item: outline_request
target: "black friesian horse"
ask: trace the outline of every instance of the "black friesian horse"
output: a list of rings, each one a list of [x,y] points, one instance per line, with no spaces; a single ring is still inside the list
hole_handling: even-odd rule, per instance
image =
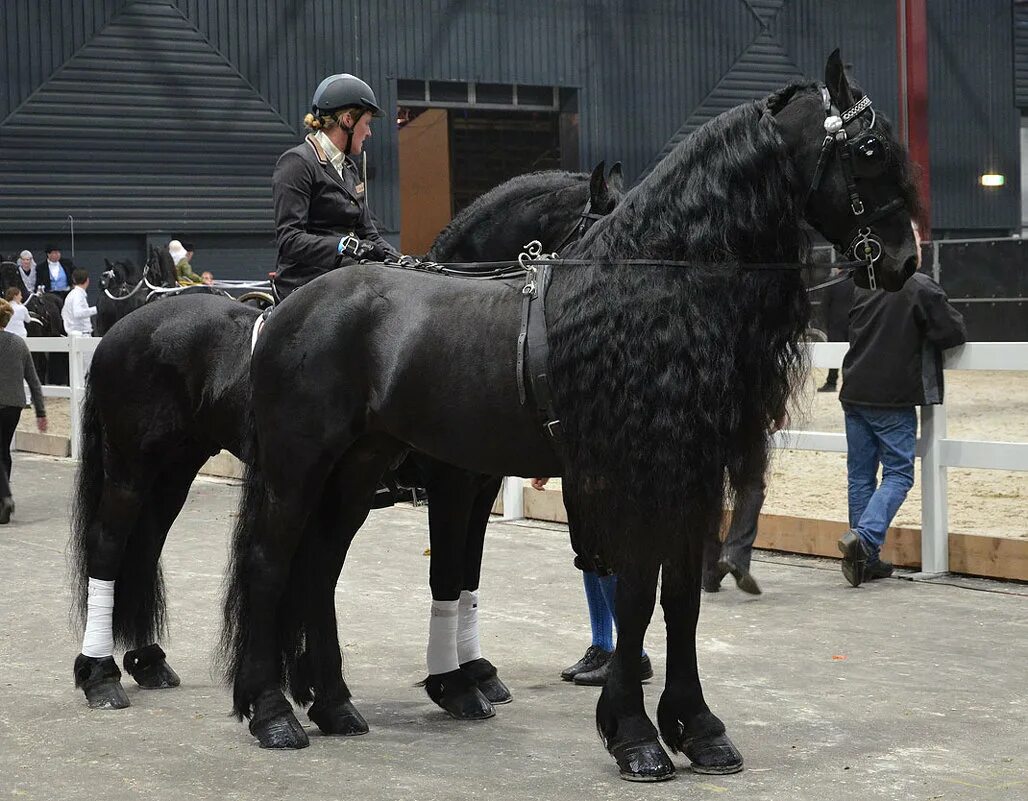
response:
[[[77,478],[72,548],[76,566],[78,612],[86,620],[88,580],[115,581],[112,617],[105,634],[126,651],[124,667],[142,687],[176,687],[178,679],[157,642],[166,633],[164,586],[158,561],[169,529],[182,507],[193,479],[206,460],[224,448],[246,463],[251,459],[247,422],[250,415],[249,354],[257,310],[226,298],[205,296],[187,300],[171,298],[143,306],[108,330],[93,356],[82,419],[82,456]],[[480,261],[514,258],[527,239],[537,238],[550,249],[583,227],[582,208],[587,204],[599,214],[609,212],[620,196],[620,166],[612,168],[609,184],[600,164],[592,175],[546,172],[520,176],[492,190],[459,214],[439,236],[427,258],[451,263],[458,255]],[[476,589],[486,523],[499,479],[470,475],[422,457],[415,469],[434,493],[430,514],[433,546],[432,587],[435,598],[457,598],[462,589]],[[91,707],[121,708],[129,704],[114,658],[80,655],[75,662],[76,685],[84,690]],[[122,298],[140,278],[125,265],[108,264],[108,285]],[[311,537],[320,538],[319,524],[332,532],[335,522],[314,520]],[[467,687],[449,706],[457,712],[470,694]],[[341,558],[325,589],[331,595],[342,562]],[[477,692],[478,706],[467,713],[472,716],[489,705]],[[160,267],[162,254],[150,251],[151,266]]]
[[[563,438],[551,439],[532,403],[520,403],[516,366],[523,293],[507,284],[459,280],[413,271],[361,267],[333,272],[293,293],[273,315],[250,361],[257,450],[245,483],[236,529],[223,644],[236,712],[265,747],[300,748],[309,743],[281,689],[288,683],[326,708],[351,709],[350,692],[341,675],[331,591],[315,594],[324,564],[342,562],[347,544],[367,514],[378,477],[408,448],[483,475],[562,475],[569,518],[617,573],[618,644],[597,710],[597,727],[623,778],[646,781],[670,778],[675,770],[644,710],[639,653],[653,611],[659,570],[668,644],[665,688],[658,707],[659,732],[672,751],[683,751],[698,772],[725,773],[742,769],[742,758],[702,696],[695,650],[703,546],[720,523],[727,484],[738,488],[762,476],[767,461],[770,422],[780,414],[803,367],[799,341],[810,311],[799,270],[786,266],[804,256],[803,217],[842,250],[873,256],[857,281],[898,290],[918,263],[911,221],[917,198],[901,146],[858,88],[848,83],[837,50],[826,63],[826,85],[797,85],[723,113],[685,140],[570,251],[577,261],[552,270],[544,297],[550,348],[546,369]],[[311,518],[323,521],[321,538],[305,537]],[[691,261],[693,266],[653,263],[659,260]]]

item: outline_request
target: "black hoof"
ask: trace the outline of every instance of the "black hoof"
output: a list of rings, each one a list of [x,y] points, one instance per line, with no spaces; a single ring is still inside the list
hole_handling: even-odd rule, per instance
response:
[[[123,662],[124,669],[136,682],[142,689],[165,689],[180,686],[180,679],[173,669],[167,664],[165,652],[155,643],[142,648],[126,652]]]
[[[268,690],[260,695],[254,705],[253,716],[249,724],[250,733],[258,739],[261,748],[284,749],[300,749],[309,746],[308,736],[294,715],[291,707],[279,690]]]
[[[621,778],[632,782],[656,782],[672,779],[675,775],[675,767],[657,739],[638,742],[608,745],[608,750],[617,763]]]
[[[691,761],[690,767],[693,772],[704,774],[730,774],[739,772],[743,770],[743,757],[726,734],[722,734],[691,739],[684,741],[682,751]]]
[[[288,712],[262,721],[257,725],[252,721],[249,727],[251,733],[259,742],[260,748],[279,749],[301,749],[309,746],[309,740],[307,734],[292,712]]]
[[[121,673],[112,657],[95,658],[79,654],[76,659],[74,667],[75,685],[83,690],[89,707],[95,709],[122,709],[130,706],[130,702],[120,681]]]
[[[431,675],[422,683],[431,699],[452,717],[458,720],[484,720],[496,715],[493,706],[470,677],[459,669],[442,674]]]
[[[496,705],[510,703],[513,699],[510,690],[498,676],[496,668],[486,659],[480,658],[460,665],[460,670],[475,682],[480,691],[490,703]]]
[[[318,727],[323,734],[338,736],[358,736],[368,733],[369,725],[350,700],[333,703],[322,703],[316,700],[308,711],[308,716]]]

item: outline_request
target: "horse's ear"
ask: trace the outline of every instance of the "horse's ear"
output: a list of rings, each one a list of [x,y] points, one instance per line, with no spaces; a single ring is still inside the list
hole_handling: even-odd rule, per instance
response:
[[[613,191],[619,193],[623,190],[623,178],[622,163],[619,161],[614,163],[607,177],[607,183],[609,188]]]
[[[828,57],[825,70],[825,82],[834,105],[843,112],[853,106],[855,101],[838,48],[836,48]]]
[[[113,269],[113,266],[109,259],[105,257],[104,260],[105,268],[109,270]]]
[[[596,166],[592,172],[590,179],[590,197],[594,200],[602,196],[606,191],[605,166],[605,161],[601,161]]]

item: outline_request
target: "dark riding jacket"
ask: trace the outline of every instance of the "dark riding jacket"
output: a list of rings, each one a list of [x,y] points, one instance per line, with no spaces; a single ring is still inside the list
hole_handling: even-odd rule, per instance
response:
[[[356,263],[356,259],[338,254],[339,239],[350,233],[373,243],[388,253],[399,256],[377,231],[367,204],[364,185],[352,160],[346,157],[341,177],[316,139],[310,134],[301,144],[285,152],[278,160],[273,179],[273,189],[278,249],[276,286],[282,296],[319,276],[339,267]]]
[[[943,399],[943,369],[942,350],[962,344],[966,341],[966,331],[962,315],[950,304],[944,291],[933,279],[923,273],[914,273],[900,291],[894,293],[856,288],[849,318],[849,348],[842,366],[843,386],[839,399],[845,404],[885,407],[908,407],[941,403]]]

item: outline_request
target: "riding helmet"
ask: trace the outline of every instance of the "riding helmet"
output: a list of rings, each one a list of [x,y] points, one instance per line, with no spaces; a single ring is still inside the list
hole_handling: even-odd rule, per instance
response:
[[[383,113],[370,86],[358,77],[347,73],[328,76],[317,86],[312,99],[312,114],[323,115],[341,108],[352,107],[359,107],[370,111],[373,116],[382,116]]]

